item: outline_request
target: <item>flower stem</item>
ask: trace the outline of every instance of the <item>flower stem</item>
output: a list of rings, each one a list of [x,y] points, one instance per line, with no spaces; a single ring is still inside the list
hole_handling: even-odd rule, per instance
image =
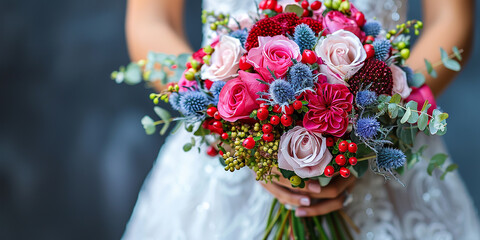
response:
[[[271,232],[275,224],[278,220],[284,208],[284,205],[282,204],[276,214],[272,221],[271,221],[267,227],[266,231],[263,238],[261,239],[265,240],[267,239]]]
[[[280,227],[279,233],[277,237],[277,240],[281,240],[282,236],[284,232],[287,220],[289,218],[291,211],[292,210],[287,210],[287,211],[283,218],[282,223]]]
[[[373,159],[377,158],[376,157],[376,155],[371,155],[373,156],[369,156],[357,159],[357,162],[363,161]]]
[[[318,218],[320,218],[316,216],[312,218],[314,219],[313,220],[320,235],[320,240],[327,240],[329,239],[325,232],[325,231]]]

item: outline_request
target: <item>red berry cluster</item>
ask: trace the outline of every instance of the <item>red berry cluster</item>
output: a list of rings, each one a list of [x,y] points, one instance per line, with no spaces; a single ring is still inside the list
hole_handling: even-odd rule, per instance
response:
[[[310,4],[307,0],[295,0],[297,3],[301,1],[301,7],[304,9],[302,17],[306,17],[310,16],[312,11],[316,11],[320,9],[322,5],[323,4],[319,1],[315,1]]]
[[[284,107],[284,112],[279,105],[275,105],[271,107],[271,111],[269,111],[269,106],[265,104],[261,104],[259,108],[256,113],[256,117],[261,121],[265,121],[268,120],[268,125],[272,126],[276,126],[281,123],[284,127],[288,127],[293,124],[293,120],[292,115],[295,112],[293,111],[302,109],[303,105],[302,101],[297,100],[289,105]]]
[[[206,113],[210,118],[204,121],[202,125],[202,127],[206,129],[211,131],[211,132],[219,134],[223,139],[227,139],[228,137],[228,133],[224,132],[223,127],[221,120],[222,119],[218,112],[216,107],[212,106],[213,107],[208,108]]]
[[[346,167],[349,165],[354,167],[357,163],[357,159],[355,155],[357,151],[357,146],[355,143],[344,140],[340,141],[336,141],[339,143],[336,146],[336,148],[340,154],[336,155],[334,159],[334,164],[332,161],[332,165],[327,166],[324,171],[324,175],[328,177],[332,177],[335,173],[337,168],[342,177],[347,178],[350,176],[350,170]],[[333,138],[329,137],[326,141],[327,147],[334,148],[334,142]]]
[[[283,8],[282,5],[278,4],[277,0],[264,0],[259,3],[259,9],[262,10],[270,10],[274,11],[278,13],[282,13],[283,12]]]

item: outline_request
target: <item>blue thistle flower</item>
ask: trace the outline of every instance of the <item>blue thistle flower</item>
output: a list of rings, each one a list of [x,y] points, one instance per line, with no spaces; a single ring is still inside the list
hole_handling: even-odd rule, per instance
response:
[[[406,157],[404,153],[398,149],[397,149],[386,147],[387,148],[382,148],[377,154],[377,165],[381,168],[389,170],[392,169],[396,169],[403,166],[406,162]]]
[[[201,111],[206,110],[207,107],[209,102],[207,98],[203,93],[195,91],[189,91],[184,93],[180,99],[180,110],[183,114],[187,116],[194,115]]]
[[[218,104],[220,92],[225,85],[227,83],[223,81],[215,81],[212,85],[210,89],[210,91],[212,94],[214,98],[213,102],[216,106]]]
[[[375,92],[367,90],[362,90],[364,91],[359,91],[356,96],[356,102],[359,106],[366,107],[371,105],[375,103],[377,99],[377,95]]]
[[[180,109],[180,105],[181,95],[179,93],[175,93],[175,92],[171,94],[169,98],[169,102],[173,109],[179,111]]]
[[[297,63],[291,67],[287,77],[295,92],[298,92],[306,88],[312,88],[314,85],[313,73],[308,65],[301,63]]]
[[[295,100],[295,93],[291,84],[288,82],[284,80],[278,79],[271,83],[270,86],[269,92],[271,97],[275,104],[287,104],[291,101]]]
[[[245,30],[237,30],[230,33],[230,36],[239,40],[242,46],[243,47],[244,47],[246,40],[248,36],[248,32]]]
[[[372,45],[373,45],[375,52],[375,58],[381,61],[382,61],[386,60],[390,52],[391,44],[389,40],[383,39],[378,39],[374,41]]]
[[[371,117],[367,117],[369,118],[361,118],[357,120],[356,127],[356,135],[364,139],[370,139],[375,138],[378,133],[379,128],[380,130],[380,123],[376,120],[378,119]]]
[[[374,37],[378,36],[382,29],[382,25],[377,21],[369,21],[363,26],[363,30],[368,37],[369,35]]]
[[[410,86],[414,85],[414,75],[413,71],[410,67],[406,66],[401,66],[402,70],[406,73],[407,81],[408,85]]]
[[[315,34],[311,28],[306,24],[301,23],[303,24],[300,24],[295,27],[294,36],[294,40],[300,48],[300,51],[302,54],[305,49],[312,49],[316,43],[316,39]]]

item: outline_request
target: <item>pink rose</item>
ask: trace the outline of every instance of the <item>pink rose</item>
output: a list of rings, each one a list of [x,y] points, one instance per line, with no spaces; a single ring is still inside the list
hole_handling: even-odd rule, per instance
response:
[[[247,58],[247,62],[252,65],[257,72],[268,82],[272,82],[274,80],[269,71],[270,70],[274,72],[276,78],[283,78],[286,74],[290,66],[293,65],[292,59],[301,60],[301,55],[299,47],[295,42],[282,35],[278,35],[273,37],[258,37],[259,47],[251,49],[248,53]]]
[[[186,69],[184,73],[183,73],[181,78],[178,83],[179,88],[179,92],[183,92],[188,91],[188,88],[196,86],[198,86],[197,82],[194,80],[190,81],[185,78],[185,74],[187,71]]]
[[[406,102],[411,101],[416,101],[418,104],[418,111],[420,111],[426,99],[430,102],[428,103],[432,105],[428,110],[428,114],[432,114],[433,110],[437,108],[437,106],[435,98],[428,85],[424,84],[424,85],[418,88],[414,87],[412,87],[412,91],[410,95],[405,99]]]
[[[260,83],[255,79],[261,79],[261,76],[257,74],[249,73],[243,71],[239,71],[239,76],[227,82],[220,92],[219,101],[217,108],[220,115],[226,121],[234,122],[240,119],[248,119],[251,112],[259,107],[259,103],[257,102],[258,92],[264,92],[268,90],[268,86]]]
[[[216,46],[210,61],[211,65],[203,65],[202,70],[202,77],[209,80],[214,81],[219,81],[221,80],[226,81],[238,76],[239,65],[238,64],[241,57],[245,52],[239,40],[230,36],[224,35]]]
[[[317,85],[317,92],[307,91],[304,98],[309,102],[308,105],[309,111],[304,115],[303,123],[304,127],[308,130],[332,135],[338,137],[343,136],[347,130],[349,122],[348,114],[352,109],[352,105],[354,96],[345,85],[324,83],[326,84]]]
[[[323,24],[328,31],[329,33],[333,33],[339,30],[344,30],[349,31],[356,35],[362,42],[365,38],[365,34],[360,28],[357,24],[355,20],[349,18],[342,13],[338,11],[331,11],[327,13],[323,19]]]
[[[328,81],[329,83],[349,85],[344,81],[348,79],[352,76],[360,69],[361,69],[367,56],[362,44],[358,38],[349,31],[339,30],[330,35],[327,36],[315,49],[316,54],[321,58],[323,62],[320,66],[320,70],[327,75]]]
[[[393,82],[393,94],[398,93],[403,99],[407,98],[410,94],[412,90],[409,86],[408,87],[406,73],[399,67],[393,64],[390,67],[390,68],[392,72]]]
[[[322,175],[326,166],[329,164],[332,159],[332,155],[327,148],[326,144],[326,140],[319,132],[312,132],[300,126],[297,126],[282,135],[280,142],[280,146],[278,154],[278,167],[284,169],[294,171],[300,178],[307,178],[316,177]]]

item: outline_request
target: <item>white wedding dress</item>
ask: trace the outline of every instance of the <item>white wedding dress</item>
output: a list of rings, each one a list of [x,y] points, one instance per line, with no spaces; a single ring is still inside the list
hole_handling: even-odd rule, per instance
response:
[[[216,158],[207,157],[204,150],[200,153],[194,149],[187,153],[183,152],[182,147],[186,140],[190,138],[190,134],[184,131],[179,131],[168,138],[160,153],[158,158],[139,195],[134,211],[122,239],[143,240],[154,239],[163,240],[198,239],[202,240],[221,239],[261,239],[272,198],[254,179],[250,170],[243,169],[234,173],[226,172]],[[446,179],[441,181],[438,176],[430,177],[426,172],[427,161],[424,160],[401,177],[404,187],[395,181],[385,181],[383,177],[369,173],[359,180],[353,191],[354,202],[347,207],[347,212],[362,231],[354,239],[409,239],[480,240],[479,224],[475,209],[465,188],[457,173],[448,174]],[[396,22],[405,20],[406,12],[406,1],[351,0],[371,19],[375,17],[390,29]],[[203,9],[230,13],[234,16],[255,9],[251,0],[203,0]],[[430,145],[424,154],[426,159],[439,152],[447,152],[440,137],[427,137],[419,134],[416,146]]]

